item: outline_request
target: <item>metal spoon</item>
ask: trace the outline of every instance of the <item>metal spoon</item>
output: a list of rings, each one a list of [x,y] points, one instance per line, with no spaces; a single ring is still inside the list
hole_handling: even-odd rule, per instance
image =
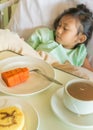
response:
[[[64,85],[62,83],[56,80],[55,79],[48,76],[44,74],[38,69],[32,69],[34,70],[29,70],[31,71],[29,72],[34,71],[46,78],[48,80],[57,84],[62,85]]]

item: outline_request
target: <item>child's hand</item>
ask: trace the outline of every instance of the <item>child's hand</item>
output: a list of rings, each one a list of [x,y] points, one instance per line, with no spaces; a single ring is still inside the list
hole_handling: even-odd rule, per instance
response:
[[[24,41],[24,40],[23,36],[21,39]]]

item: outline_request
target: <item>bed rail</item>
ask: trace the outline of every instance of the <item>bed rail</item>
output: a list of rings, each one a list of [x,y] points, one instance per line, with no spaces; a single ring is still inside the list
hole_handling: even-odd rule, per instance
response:
[[[18,3],[19,0],[5,0],[7,1],[3,0],[0,0],[0,28],[3,28],[1,29],[5,28],[5,19],[6,21],[5,17],[7,17],[7,22],[9,22],[10,19],[12,14],[12,7],[13,5]],[[6,12],[5,14],[5,9],[7,9],[7,13]],[[7,16],[5,15],[7,14]]]

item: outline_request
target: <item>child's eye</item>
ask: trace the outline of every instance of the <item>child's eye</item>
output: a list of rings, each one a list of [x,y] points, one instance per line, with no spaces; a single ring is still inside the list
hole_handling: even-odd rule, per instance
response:
[[[69,29],[65,27],[62,29],[67,30]]]

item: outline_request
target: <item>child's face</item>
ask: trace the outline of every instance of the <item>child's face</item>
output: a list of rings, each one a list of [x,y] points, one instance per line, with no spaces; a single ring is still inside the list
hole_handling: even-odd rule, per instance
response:
[[[71,16],[66,15],[68,16],[63,16],[59,23],[59,24],[56,30],[56,40],[55,38],[56,42],[59,42],[57,43],[61,44],[66,48],[72,48],[77,44],[80,42],[80,35],[83,35],[79,33],[78,35],[78,30],[81,25],[80,25],[79,21],[74,18]]]

